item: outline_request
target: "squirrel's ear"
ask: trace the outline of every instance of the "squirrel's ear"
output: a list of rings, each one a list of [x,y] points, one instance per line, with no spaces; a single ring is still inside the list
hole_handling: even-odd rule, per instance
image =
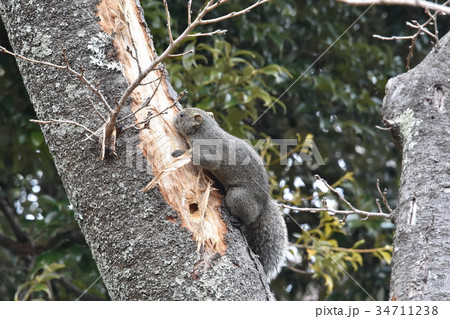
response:
[[[206,112],[206,113],[214,119],[214,113],[210,112]]]
[[[201,115],[200,114],[196,114],[195,116],[194,114],[194,121],[198,124],[196,125],[200,125],[202,123],[203,119]]]

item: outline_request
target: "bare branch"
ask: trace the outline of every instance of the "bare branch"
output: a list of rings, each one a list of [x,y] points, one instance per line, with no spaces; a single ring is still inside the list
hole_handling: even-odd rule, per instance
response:
[[[389,251],[391,250],[391,246],[387,246],[375,248],[349,248],[333,246],[322,246],[321,249],[326,249],[336,251],[355,253],[372,253],[382,251]],[[310,245],[309,245],[290,243],[290,246],[306,249],[316,249],[317,247]]]
[[[385,37],[378,35],[374,35],[374,37],[383,40],[411,40],[411,45],[409,46],[409,50],[406,61],[406,69],[409,70],[410,68],[410,63],[413,56],[413,53],[416,41],[421,34],[424,33],[430,36],[434,39],[436,47],[439,45],[439,35],[437,25],[437,15],[442,11],[437,11],[432,14],[429,10],[429,8],[425,8],[426,14],[430,17],[425,23],[421,24],[414,20],[411,22],[406,22],[407,26],[412,28],[418,30],[415,34],[407,36],[399,36]],[[434,34],[425,27],[431,24],[433,24],[434,28]],[[448,0],[440,6],[447,8],[449,8],[445,6],[450,3],[450,0]]]
[[[144,83],[140,83],[140,86],[143,86],[148,85],[157,81],[161,79],[161,77],[159,77],[155,79]],[[155,70],[160,70],[159,68],[155,68]]]
[[[192,50],[189,50],[185,52],[177,54],[169,54],[168,57],[180,57],[186,55],[191,54],[195,52],[194,49],[190,49]]]
[[[295,268],[296,267],[290,266],[285,266],[289,269],[294,272],[299,273],[305,275],[314,275],[314,272],[310,272]]]
[[[337,195],[341,201],[343,201],[350,209],[355,210],[356,210],[351,203],[346,200],[338,191],[331,186],[322,178],[318,175],[315,175],[315,178],[325,184],[326,186],[329,190]]]
[[[169,109],[176,105],[187,93],[187,90],[183,90],[178,96],[178,97],[174,102],[173,104],[167,107],[158,113],[150,117],[150,119],[151,119],[160,115],[167,111]]]
[[[91,139],[95,136],[100,136],[100,132],[102,132],[107,123],[105,123],[100,127],[96,130],[96,131],[89,135],[84,139],[83,138],[82,142],[89,140],[93,140]]]
[[[86,98],[89,100],[90,104],[99,117],[104,121],[102,122],[107,122],[107,121],[100,112],[97,108],[92,100],[88,97]]]
[[[438,44],[439,38],[439,33],[437,23],[437,18],[436,14],[437,13],[433,14],[427,9],[425,9],[426,14],[429,16],[432,21],[432,25],[434,26],[434,36],[436,41],[436,45],[440,45]],[[446,1],[443,5],[445,5],[450,1]]]
[[[221,17],[216,18],[212,19],[202,20],[200,22],[201,25],[216,23],[227,19],[245,14],[249,12],[254,8],[270,1],[271,0],[258,0],[257,2],[244,9],[240,11],[230,13]],[[218,1],[216,4],[220,5],[227,1]]]
[[[122,133],[127,130],[133,128],[138,130],[145,129],[147,124],[151,121],[150,120],[156,117],[161,115],[174,106],[180,101],[182,97],[187,94],[187,90],[183,90],[179,95],[176,101],[172,104],[156,114],[151,116],[144,120],[129,126],[120,131]],[[137,125],[141,125],[144,124],[144,127],[142,128],[138,128]]]
[[[52,67],[53,68],[62,69],[62,70],[66,69],[66,66],[62,66],[47,62],[35,60],[33,59],[27,58],[19,54],[12,52],[1,46],[0,47],[0,52],[2,52],[13,56],[19,59],[29,62],[43,65]]]
[[[388,210],[392,215],[393,211],[388,203],[387,198],[387,189],[384,189],[384,190],[382,193],[380,187],[379,181],[377,178],[377,184],[376,182],[377,189],[383,201],[383,203]]]
[[[395,36],[387,37],[375,34],[373,37],[378,39],[385,40],[407,40],[412,39],[416,36],[413,35],[407,36]]]
[[[157,85],[157,86],[150,97],[145,100],[137,110],[124,117],[125,118],[118,119],[117,123],[124,121],[134,115],[140,111],[144,108],[148,106],[148,105],[151,101],[155,95],[162,81],[162,77],[157,78],[160,80]]]
[[[112,112],[111,108],[102,93],[87,80],[84,76],[84,71],[82,68],[81,74],[71,68],[69,64],[66,52],[66,49],[63,49],[63,56],[65,64],[64,66],[58,65],[51,63],[27,58],[19,54],[11,52],[4,48],[0,46],[0,52],[2,52],[13,56],[19,59],[29,62],[43,65],[58,69],[65,70],[75,75],[84,83],[89,87],[94,94],[98,96],[109,112]]]
[[[167,27],[170,44],[174,43],[173,42],[173,38],[171,28],[171,23],[170,14],[168,6],[167,0],[163,0],[165,11],[167,19]]]
[[[92,84],[84,77],[84,71],[82,68],[82,73],[79,73],[72,69],[69,65],[66,53],[66,49],[63,49],[63,56],[66,64],[66,68],[68,71],[76,76],[91,89],[92,92],[98,96],[98,97],[104,105],[109,113],[113,112],[109,104],[106,100],[102,93]]]
[[[285,208],[300,212],[307,212],[314,213],[327,212],[333,214],[338,214],[346,216],[351,215],[359,215],[365,217],[365,218],[370,217],[382,217],[388,219],[392,217],[388,214],[376,212],[371,212],[363,211],[358,209],[352,210],[340,210],[329,208],[316,208],[302,207],[292,206],[280,203],[278,205],[283,208]]]
[[[189,0],[187,5],[188,15],[188,25],[192,24],[191,23],[191,18],[192,12],[191,10],[192,0]]]
[[[80,296],[79,300],[88,301],[104,301],[105,299],[96,296],[85,292],[85,291],[79,288],[74,284],[70,281],[66,279],[62,277],[58,279],[54,279],[54,281],[62,285],[66,290],[66,291],[70,292],[75,295]]]
[[[290,209],[295,211],[315,213],[326,212],[334,214],[344,215],[344,219],[350,215],[360,215],[366,219],[370,217],[381,217],[385,218],[390,219],[392,218],[392,210],[389,206],[387,202],[387,191],[381,192],[379,187],[379,183],[377,180],[377,188],[382,198],[383,202],[388,210],[391,214],[384,214],[377,198],[376,202],[379,212],[370,212],[361,210],[356,208],[341,195],[336,189],[331,186],[323,179],[319,175],[315,175],[316,179],[324,183],[329,190],[337,195],[339,199],[347,205],[351,209],[347,210],[341,210],[330,208],[327,205],[326,201],[323,201],[323,207],[317,208],[313,208],[307,207],[301,208],[296,206],[292,206],[284,204],[279,204],[280,207]]]
[[[363,5],[363,6],[376,5],[399,5],[416,7],[420,7],[431,10],[443,12],[450,15],[450,7],[449,7],[428,1],[420,0],[413,0],[415,1],[409,0],[337,0],[335,1],[346,3],[352,5],[358,6]]]
[[[216,30],[211,32],[205,33],[199,33],[191,34],[187,35],[188,38],[197,37],[208,36],[212,36],[218,34],[224,34],[228,31],[226,30]]]
[[[55,123],[68,124],[76,126],[81,128],[92,135],[93,136],[95,136],[95,132],[89,129],[85,126],[79,123],[73,121],[67,120],[63,120],[51,119],[49,120],[42,121],[38,120],[30,120],[31,122],[41,124],[43,125]]]

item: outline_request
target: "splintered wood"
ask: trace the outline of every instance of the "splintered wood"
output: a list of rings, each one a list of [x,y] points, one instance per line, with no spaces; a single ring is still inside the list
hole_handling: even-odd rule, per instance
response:
[[[173,125],[173,119],[178,111],[175,107],[171,107],[159,116],[152,118],[148,126],[140,131],[140,149],[152,168],[154,179],[145,189],[158,185],[161,193],[168,204],[180,214],[182,225],[192,232],[198,248],[203,247],[206,251],[224,253],[226,248],[225,237],[228,228],[221,217],[220,208],[222,198],[211,186],[211,182],[202,171],[195,170],[188,157],[172,158],[171,153],[175,150],[185,148]],[[152,40],[147,34],[142,14],[136,6],[135,0],[104,0],[99,2],[98,7],[99,24],[106,33],[110,35],[117,53],[117,59],[121,63],[124,75],[130,84],[137,78],[141,70],[145,69],[155,60],[156,54],[153,48]],[[143,108],[135,114],[135,123],[145,122],[148,117],[159,113],[175,102],[169,95],[168,87],[169,83],[163,78],[163,72],[154,69],[131,94],[131,112],[137,111],[145,100],[154,95],[148,106]]]

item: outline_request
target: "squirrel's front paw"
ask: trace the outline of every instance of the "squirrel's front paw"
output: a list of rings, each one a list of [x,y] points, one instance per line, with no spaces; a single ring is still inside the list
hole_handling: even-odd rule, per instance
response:
[[[178,157],[184,154],[186,152],[182,150],[176,150],[171,153],[172,157]]]

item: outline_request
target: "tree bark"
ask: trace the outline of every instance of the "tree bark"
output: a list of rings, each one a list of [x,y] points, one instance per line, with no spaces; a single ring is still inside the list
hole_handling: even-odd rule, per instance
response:
[[[390,80],[387,85],[383,109],[384,117],[391,128],[394,139],[402,149],[402,169],[398,205],[394,216],[396,225],[390,294],[391,299],[404,300],[450,300],[450,235],[449,231],[450,221],[449,209],[450,195],[450,130],[449,126],[450,90],[450,33],[441,39],[438,46],[415,68],[406,73]]]
[[[139,131],[129,130],[117,136],[117,156],[100,159],[101,145],[99,141],[86,140],[86,136],[79,127],[65,124],[42,125],[42,129],[83,234],[90,248],[112,300],[273,300],[260,264],[249,250],[240,232],[228,226],[228,216],[221,205],[221,196],[217,192],[205,193],[198,181],[199,173],[189,165],[173,172],[164,172],[172,159],[171,152],[182,144],[173,128],[172,119],[177,110],[171,109],[152,120],[148,128]],[[64,65],[62,50],[66,48],[69,64],[73,69],[84,68],[85,77],[101,91],[111,106],[121,96],[129,83],[133,81],[139,72],[155,58],[156,54],[139,5],[133,0],[36,1],[0,0],[0,13],[7,30],[14,52],[33,59]],[[102,121],[92,109],[88,96],[99,109],[103,107],[99,98],[84,84],[69,72],[34,63],[18,60],[18,65],[39,120],[55,119],[77,121],[94,131],[102,126]],[[156,114],[174,103],[176,97],[163,68],[152,73],[134,93],[121,114],[125,116],[138,108],[144,100],[158,90],[149,107],[139,112],[124,124],[131,124],[146,118],[150,112]],[[141,191],[155,175],[161,175],[158,186],[145,193]],[[161,76],[161,85],[156,87]]]

